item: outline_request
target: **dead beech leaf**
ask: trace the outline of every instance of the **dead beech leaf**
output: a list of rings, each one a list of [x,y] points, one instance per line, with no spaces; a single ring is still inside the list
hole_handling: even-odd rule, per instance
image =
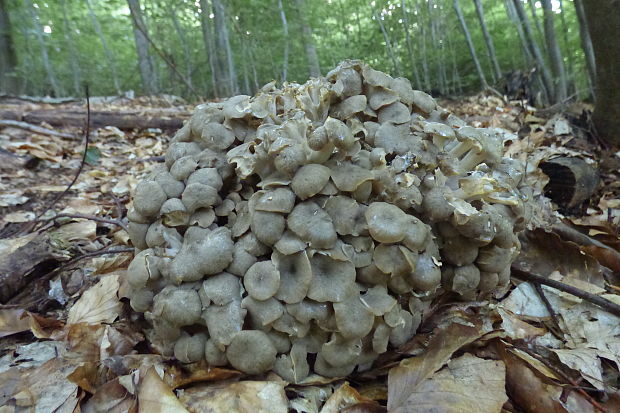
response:
[[[157,373],[155,368],[152,366],[138,384],[138,397],[139,413],[189,413],[170,388],[160,377]]]
[[[25,311],[21,309],[0,309],[0,337],[4,337],[10,335],[29,330],[30,326],[29,318],[25,315]]]
[[[77,222],[73,222],[63,225],[54,231],[53,232],[52,238],[58,238],[64,241],[68,241],[83,240],[87,239],[91,240],[95,239],[97,226],[96,222],[88,220],[84,220]]]
[[[562,363],[571,368],[580,372],[583,378],[589,382],[595,387],[600,390],[604,390],[605,388],[602,375],[602,367],[601,362],[597,355],[597,350],[588,348],[579,348],[575,349],[551,349],[558,357]]]
[[[185,390],[179,395],[179,399],[183,402],[192,413],[227,413],[231,412],[246,413],[288,413],[288,400],[285,393],[283,382],[267,381],[241,381],[239,382],[225,382],[214,384],[196,386]]]
[[[172,389],[189,385],[194,383],[211,381],[209,382],[221,381],[239,377],[243,374],[236,370],[208,366],[204,360],[197,363],[188,364],[181,366],[175,363],[166,366],[163,379]]]
[[[118,317],[121,309],[121,304],[117,294],[119,287],[119,274],[111,274],[104,277],[95,285],[85,292],[82,296],[69,311],[67,325],[81,323],[95,324],[104,322],[110,323]]]
[[[537,337],[543,336],[547,332],[546,329],[536,327],[520,319],[511,312],[498,306],[497,310],[502,319],[502,328],[511,339],[516,340],[524,339],[530,341]]]
[[[450,359],[453,353],[462,347],[474,341],[483,335],[482,328],[456,323],[452,323],[445,328],[440,330],[431,338],[425,353],[401,361],[400,365],[391,369],[388,376],[388,411],[395,411],[405,405],[417,386],[444,366]]]
[[[508,398],[505,392],[505,366],[502,361],[480,359],[470,354],[466,354],[448,362],[447,367],[439,371],[420,383],[413,389],[403,405],[389,412],[395,413],[416,412],[438,412],[455,413],[466,412],[489,413],[499,413]]]
[[[346,381],[333,393],[325,403],[319,413],[340,413],[343,409],[352,407],[361,404],[370,411],[370,406],[375,406],[380,407],[380,405],[376,402],[360,395],[358,391],[353,388]]]

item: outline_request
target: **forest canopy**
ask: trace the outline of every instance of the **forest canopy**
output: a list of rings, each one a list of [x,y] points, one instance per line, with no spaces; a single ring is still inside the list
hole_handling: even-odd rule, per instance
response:
[[[409,78],[415,87],[439,95],[451,95],[480,90],[488,85],[499,88],[514,71],[527,75],[535,68],[536,75],[531,83],[542,100],[552,103],[569,96],[590,97],[594,58],[587,55],[588,46],[580,32],[580,1],[564,0],[484,0],[466,1],[446,0],[145,0],[1,0],[0,89],[3,93],[61,96],[81,96],[87,82],[93,95],[113,95],[133,91],[137,94],[166,93],[185,97],[193,100],[251,93],[272,80],[303,82],[309,77],[325,73],[343,59],[361,59],[380,70]]]

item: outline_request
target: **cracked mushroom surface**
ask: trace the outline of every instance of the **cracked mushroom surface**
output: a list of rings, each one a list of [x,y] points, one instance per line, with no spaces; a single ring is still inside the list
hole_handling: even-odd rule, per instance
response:
[[[367,369],[380,354],[404,344],[415,335],[424,311],[432,300],[446,293],[464,301],[501,294],[509,282],[509,267],[521,248],[515,234],[527,224],[527,192],[518,187],[523,169],[515,160],[502,158],[503,131],[471,127],[439,106],[430,95],[413,89],[407,79],[392,77],[358,61],[345,61],[325,76],[302,84],[266,85],[254,97],[238,96],[197,106],[194,116],[175,135],[165,155],[165,162],[137,185],[129,214],[129,233],[137,253],[127,272],[127,288],[131,306],[148,323],[147,336],[153,349],[187,364],[205,359],[212,366],[229,365],[251,375],[274,371],[289,382],[300,383],[311,373],[336,377]]]

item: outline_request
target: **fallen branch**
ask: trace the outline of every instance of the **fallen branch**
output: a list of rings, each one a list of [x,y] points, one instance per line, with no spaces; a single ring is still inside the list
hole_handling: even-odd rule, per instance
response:
[[[35,133],[47,136],[51,136],[63,138],[74,139],[78,138],[75,135],[67,133],[60,132],[46,128],[34,125],[24,122],[13,120],[0,120],[0,127],[12,127],[21,129],[29,131]]]
[[[182,111],[167,111],[162,109],[154,111],[91,111],[91,127],[96,128],[111,126],[124,130],[156,128],[172,131],[182,127],[184,120],[189,119],[190,113]],[[36,110],[28,112],[13,110],[0,110],[0,118],[35,124],[46,123],[55,127],[82,127],[86,113],[82,110],[53,109],[55,110]]]
[[[511,269],[511,275],[521,280],[542,284],[577,297],[589,302],[616,316],[620,317],[620,305],[617,304],[600,296],[584,291],[576,287],[554,280],[538,275],[524,271],[512,266]]]
[[[41,221],[47,222],[61,218],[65,218],[84,219],[118,226],[126,231],[128,230],[127,225],[123,222],[119,220],[95,216],[94,215],[78,214],[79,213],[73,214],[62,213],[58,214],[51,218],[43,220]]]

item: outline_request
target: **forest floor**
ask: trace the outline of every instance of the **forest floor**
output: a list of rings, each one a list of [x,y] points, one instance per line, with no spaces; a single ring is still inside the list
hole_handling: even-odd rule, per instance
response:
[[[273,374],[250,379],[231,369],[208,368],[203,364],[183,365],[150,353],[141,332],[136,329],[123,293],[124,273],[133,255],[126,229],[125,215],[135,186],[163,156],[172,132],[153,127],[129,131],[110,126],[91,128],[85,159],[84,131],[80,126],[61,126],[53,121],[53,111],[84,110],[84,103],[55,104],[0,101],[0,110],[19,112],[50,111],[52,122],[39,132],[0,124],[0,303],[0,364],[0,411],[73,412],[229,412],[233,411],[298,412],[381,412],[389,402],[391,411],[508,412],[619,412],[620,403],[620,154],[590,138],[584,104],[574,104],[560,111],[537,112],[520,104],[484,94],[440,103],[476,127],[502,127],[515,134],[506,144],[507,154],[526,161],[534,187],[541,191],[549,179],[536,166],[547,164],[552,183],[562,194],[555,205],[536,198],[555,223],[529,229],[521,237],[523,251],[515,265],[525,274],[538,274],[561,283],[552,288],[541,282],[522,282],[515,276],[510,290],[496,300],[469,302],[441,302],[425,315],[419,334],[410,342],[384,355],[372,370],[340,380],[315,379],[302,386],[288,385]],[[186,119],[193,107],[155,98],[92,103],[92,111],[130,112],[147,120],[164,113],[172,119]],[[584,160],[558,166],[549,160],[559,157]],[[598,168],[601,177],[592,184],[584,176]]]

